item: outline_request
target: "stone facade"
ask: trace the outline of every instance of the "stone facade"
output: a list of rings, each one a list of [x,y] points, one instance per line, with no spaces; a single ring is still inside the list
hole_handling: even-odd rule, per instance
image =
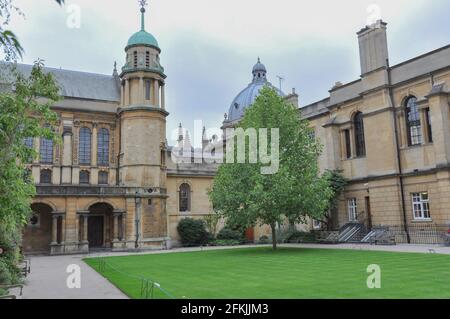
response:
[[[86,252],[96,249],[128,250],[133,249],[163,249],[178,244],[177,224],[184,217],[202,218],[213,211],[207,195],[218,166],[202,163],[176,164],[171,159],[172,148],[167,145],[166,135],[165,76],[158,57],[161,52],[154,38],[148,43],[133,43],[126,47],[126,63],[120,75],[115,68],[113,76],[108,76],[48,68],[61,85],[64,99],[53,106],[59,117],[59,124],[55,129],[62,137],[62,143],[51,147],[40,139],[33,140],[33,147],[42,154],[51,152],[51,160],[37,159],[28,165],[37,185],[37,195],[31,207],[35,213],[24,233],[24,251],[54,254]],[[329,92],[329,97],[300,109],[301,115],[309,119],[317,138],[325,147],[319,160],[320,170],[341,169],[349,182],[339,203],[337,226],[347,224],[351,212],[358,221],[373,225],[395,225],[417,223],[450,223],[450,130],[449,119],[450,45],[394,66],[389,65],[385,22],[379,22],[358,32],[361,60],[361,78],[345,85],[338,83]],[[407,103],[413,96],[417,110],[415,127],[407,126]],[[252,232],[255,239],[271,233],[268,227],[258,227]],[[285,98],[298,106],[298,97],[294,91]],[[357,135],[357,118],[363,122],[363,135]],[[25,74],[30,71],[31,66],[18,65]],[[415,199],[417,217],[413,213],[413,195]],[[414,142],[407,136],[415,133]]]

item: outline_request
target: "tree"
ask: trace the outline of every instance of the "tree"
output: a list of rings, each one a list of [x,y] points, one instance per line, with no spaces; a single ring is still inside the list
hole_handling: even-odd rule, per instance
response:
[[[260,92],[253,105],[247,109],[243,118],[238,126],[244,130],[254,128],[259,133],[261,128],[267,128],[269,133],[272,128],[279,128],[279,168],[275,174],[262,174],[260,169],[264,166],[260,161],[256,164],[249,163],[249,143],[246,143],[246,163],[225,163],[220,166],[209,195],[215,210],[227,219],[227,225],[238,225],[244,227],[251,227],[257,224],[271,226],[273,249],[277,250],[276,225],[287,221],[291,223],[303,223],[309,218],[321,219],[332,193],[327,180],[319,175],[317,160],[322,148],[312,137],[308,121],[300,116],[298,109],[287,102],[272,89],[266,86]],[[270,132],[267,145],[274,145],[277,137]],[[262,152],[261,145],[258,145],[258,154]],[[246,141],[251,141],[247,136]]]
[[[31,177],[27,174],[24,163],[37,156],[36,152],[25,144],[25,138],[43,137],[57,141],[57,137],[51,127],[56,124],[57,118],[56,113],[50,110],[53,103],[59,100],[59,88],[52,75],[43,73],[43,66],[41,61],[37,61],[34,66],[29,77],[17,72],[11,64],[8,74],[8,83],[14,83],[14,91],[0,94],[0,226],[0,243],[4,251],[0,259],[0,263],[7,264],[12,273],[17,263],[21,230],[27,222],[30,212],[31,199],[35,194],[35,187]],[[2,273],[1,278],[9,278]],[[7,268],[3,267],[2,272]]]
[[[320,222],[326,225],[328,230],[332,230],[336,221],[335,219],[338,199],[344,190],[345,186],[346,186],[347,182],[343,175],[341,170],[326,170],[323,176],[328,182],[332,191],[332,197],[330,198],[328,206],[324,215]]]
[[[23,56],[24,50],[16,35],[12,31],[4,28],[10,23],[12,13],[15,13],[21,16],[24,16],[23,12],[17,7],[13,4],[13,0],[0,0],[0,18],[4,21],[1,21],[0,26],[0,46],[3,51],[6,61],[15,61]],[[55,0],[59,5],[63,4],[65,0]]]

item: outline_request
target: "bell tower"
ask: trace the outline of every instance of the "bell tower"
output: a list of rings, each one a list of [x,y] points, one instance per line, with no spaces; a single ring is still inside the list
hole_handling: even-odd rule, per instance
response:
[[[135,187],[165,187],[165,174],[162,167],[163,159],[161,159],[166,139],[166,118],[169,114],[165,109],[165,94],[164,89],[166,76],[160,62],[160,49],[157,41],[153,35],[145,31],[145,1],[141,1],[141,29],[130,37],[125,49],[126,55],[126,62],[120,75],[121,81],[121,105],[119,111],[121,122],[121,137],[120,184]]]
[[[146,0],[141,0],[141,29],[131,36],[125,48],[126,60],[120,75],[121,91],[121,102],[118,111],[120,125],[119,185],[127,189],[127,233],[132,234],[132,239],[126,244],[130,248],[166,248],[169,242],[167,236],[168,232],[167,225],[166,200],[167,199],[166,186],[165,152],[166,148],[166,118],[169,114],[165,109],[165,94],[164,89],[166,76],[160,62],[160,56],[161,50],[155,37],[145,30],[145,14]]]

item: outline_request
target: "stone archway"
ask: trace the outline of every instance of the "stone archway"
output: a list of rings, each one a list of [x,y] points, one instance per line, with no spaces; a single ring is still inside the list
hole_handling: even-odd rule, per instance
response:
[[[53,215],[54,209],[50,205],[43,203],[34,203],[30,206],[33,212],[27,225],[24,230],[22,243],[23,251],[26,253],[50,253],[53,231]]]

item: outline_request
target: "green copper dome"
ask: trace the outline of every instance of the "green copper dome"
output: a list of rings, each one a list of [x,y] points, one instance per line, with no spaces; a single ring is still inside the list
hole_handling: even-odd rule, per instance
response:
[[[159,46],[157,41],[155,37],[151,34],[145,31],[145,19],[144,15],[145,13],[145,9],[143,6],[141,9],[141,30],[132,35],[128,41],[127,46],[127,47],[140,45],[151,46],[157,48],[159,51]]]
[[[132,35],[128,41],[127,46],[141,45],[145,45],[152,46],[158,48],[160,48],[156,39],[153,35],[149,33],[144,30],[142,30]]]

